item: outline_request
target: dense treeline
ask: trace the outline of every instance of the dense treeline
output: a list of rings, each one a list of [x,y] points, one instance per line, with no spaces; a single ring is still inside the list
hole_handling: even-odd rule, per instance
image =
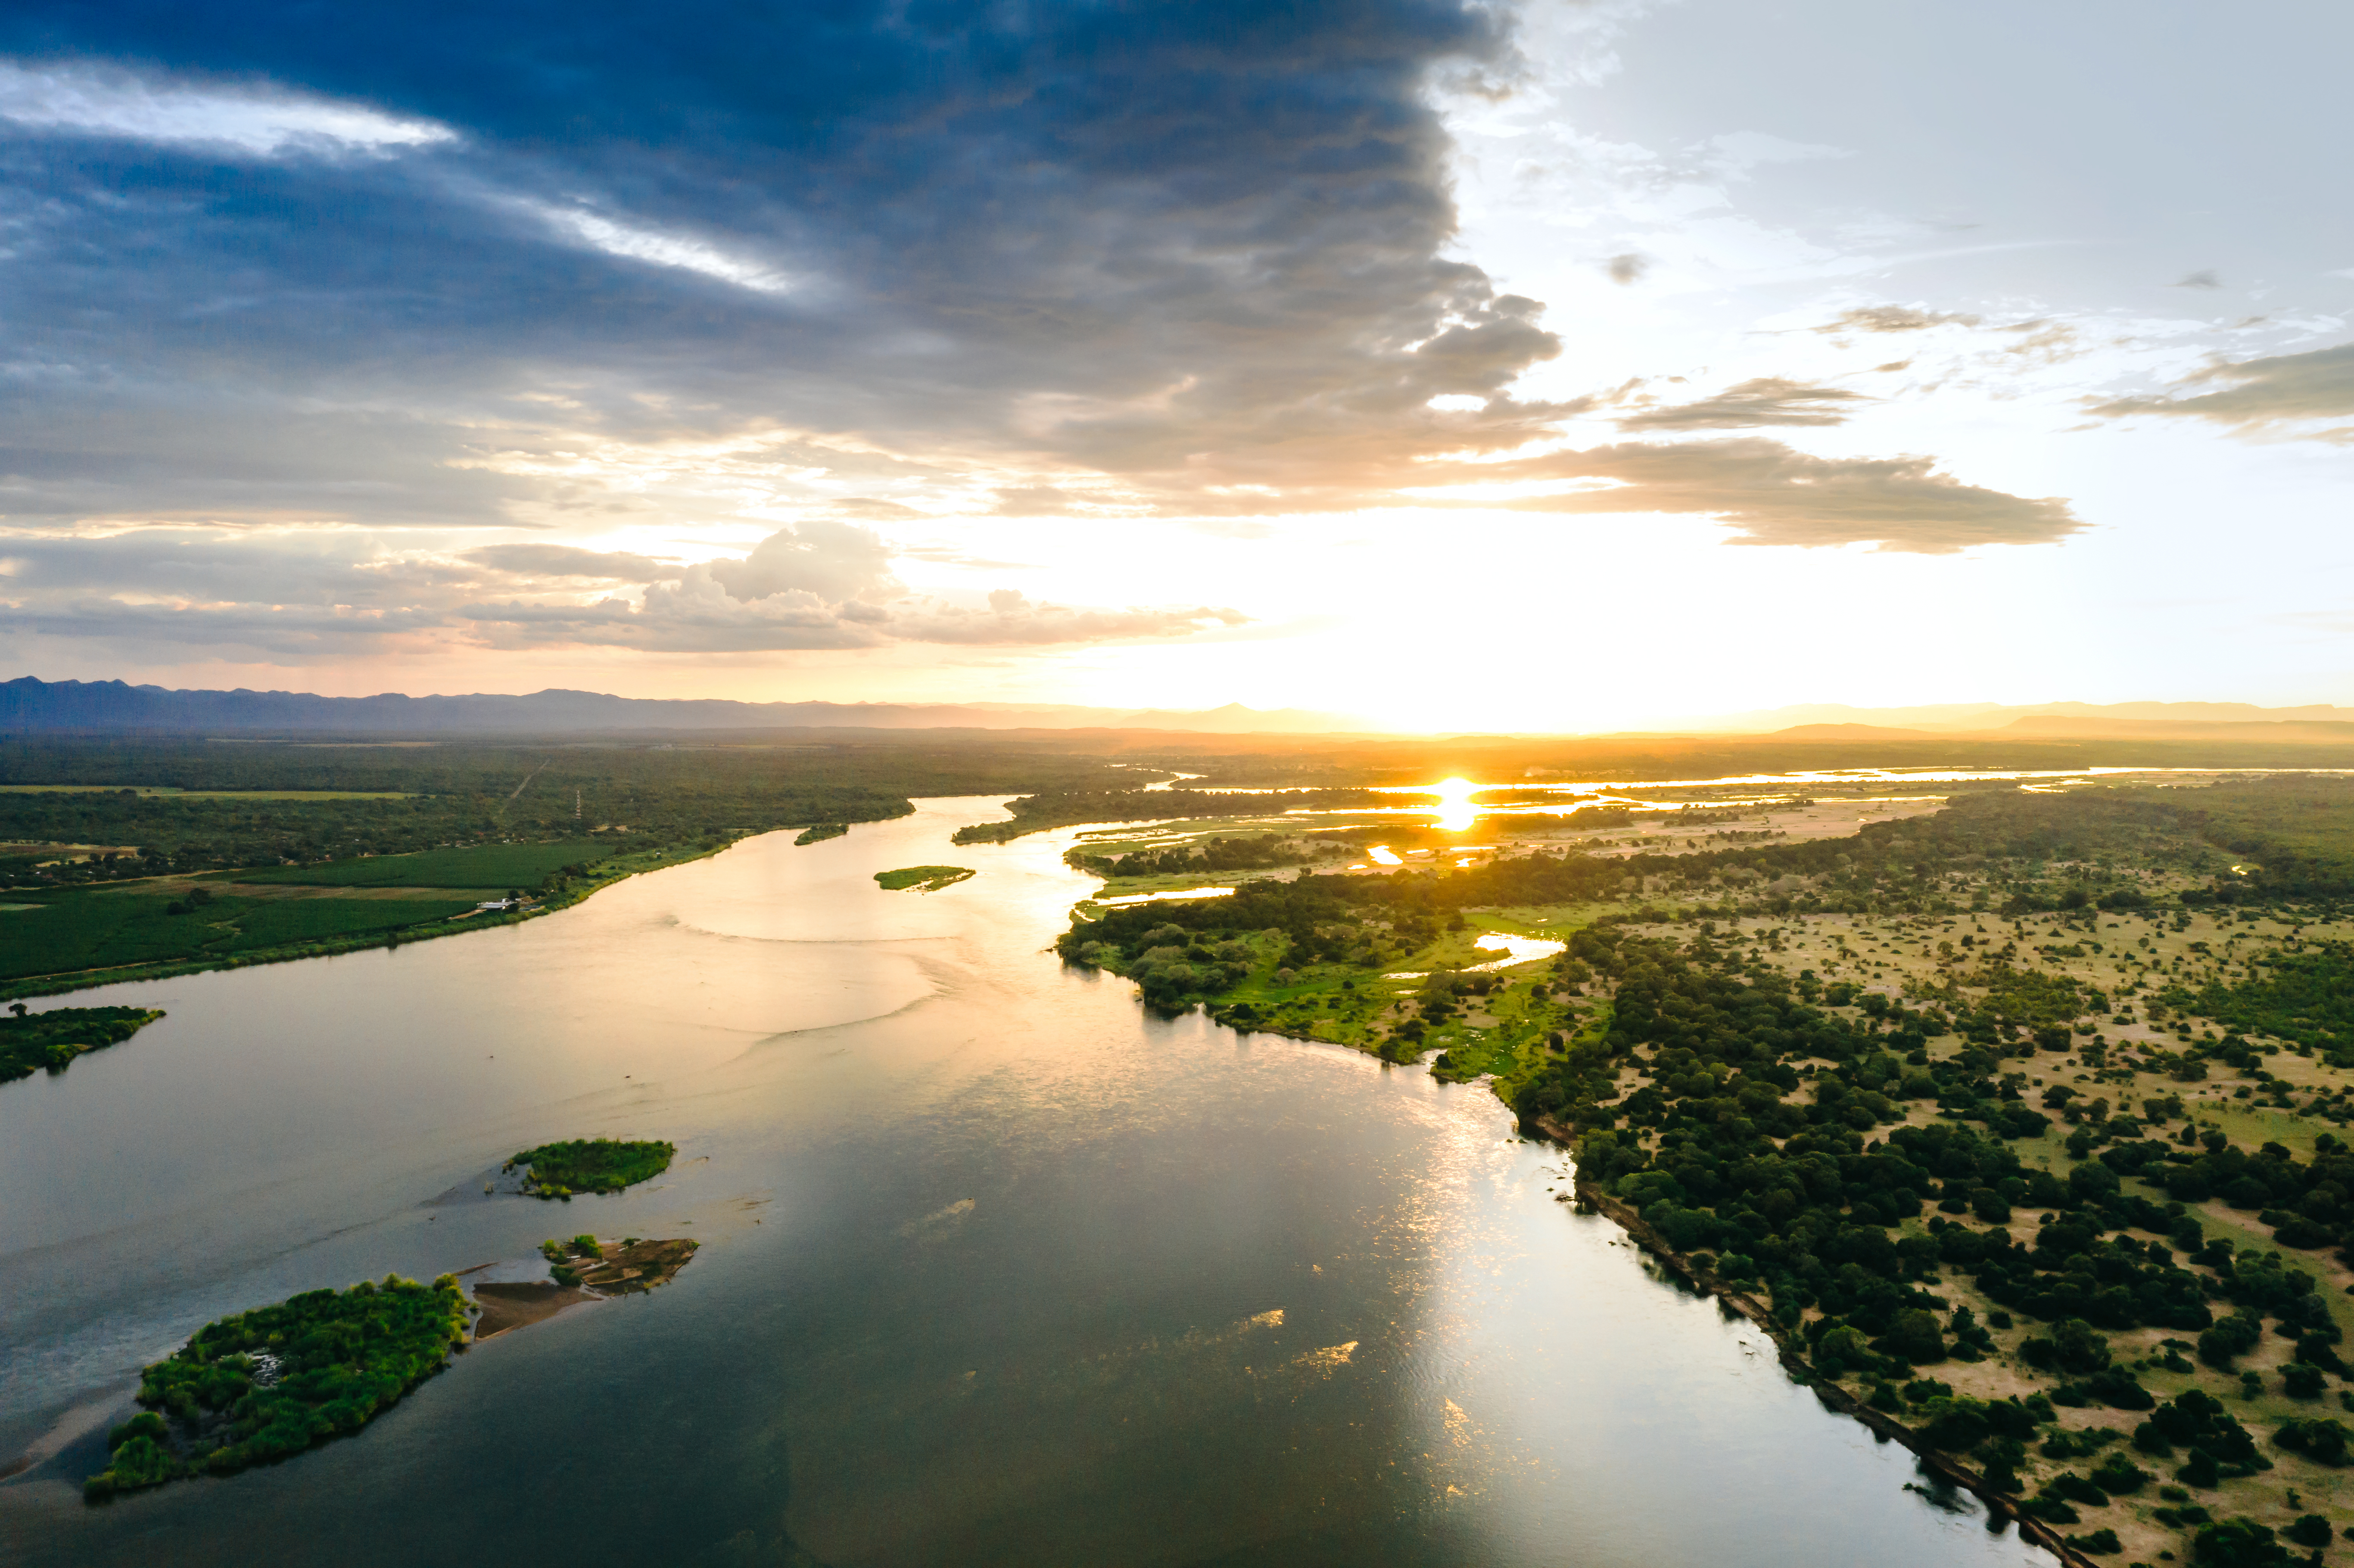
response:
[[[1435,805],[1437,796],[1385,793],[1364,789],[1339,788],[1288,790],[1283,792],[1221,793],[1186,789],[1070,790],[1022,797],[1005,802],[1011,820],[961,827],[952,837],[958,844],[1006,842],[1034,832],[1080,823],[1275,815],[1296,810],[1384,807],[1390,808]]]
[[[57,1008],[31,1014],[17,1003],[7,1015],[0,1015],[0,1083],[14,1081],[42,1068],[53,1074],[62,1073],[80,1054],[126,1041],[147,1024],[164,1016],[161,1011],[128,1007]]]
[[[1099,855],[1079,851],[1066,856],[1070,863],[1108,877],[1127,878],[1159,875],[1182,875],[1267,869],[1310,863],[1319,859],[1343,858],[1353,853],[1347,845],[1311,843],[1299,839],[1269,834],[1252,837],[1214,836],[1199,843],[1173,845],[1161,850],[1139,850],[1119,856]]]
[[[144,1369],[137,1399],[144,1410],[110,1436],[110,1466],[86,1481],[85,1494],[96,1500],[194,1474],[229,1475],[256,1463],[276,1462],[323,1441],[357,1431],[464,1348],[468,1307],[455,1277],[444,1274],[429,1287],[389,1275],[381,1284],[363,1282],[344,1292],[318,1289],[207,1325],[170,1358]]]

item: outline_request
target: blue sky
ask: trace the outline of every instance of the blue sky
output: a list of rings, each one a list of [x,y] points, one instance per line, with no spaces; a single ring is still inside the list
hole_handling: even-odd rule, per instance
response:
[[[2335,193],[2351,112],[2336,80],[2354,17],[2327,6],[1620,3],[1476,6],[1368,2],[1329,5],[13,5],[0,23],[0,642],[16,673],[359,692],[596,687],[641,694],[1299,705],[1437,726],[1590,727],[1803,701],[2354,700],[2343,545],[2354,415],[2354,223]]]

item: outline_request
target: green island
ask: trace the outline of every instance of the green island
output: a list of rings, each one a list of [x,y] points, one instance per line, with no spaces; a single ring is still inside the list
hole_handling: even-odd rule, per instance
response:
[[[2311,1560],[2354,1523],[2336,1478],[2354,1457],[2354,1374],[2339,1353],[2354,1307],[2354,786],[2307,777],[2169,789],[1982,787],[1913,803],[1816,798],[1480,820],[1458,833],[1394,821],[1338,840],[1393,847],[1395,870],[1373,859],[1340,873],[1237,865],[1221,874],[1181,820],[1122,854],[1075,849],[1071,860],[1108,878],[1057,944],[1065,961],[1129,976],[1149,1007],[1355,1048],[1490,1086],[1530,1131],[1575,1150],[1575,1198],[1620,1223],[1670,1274],[1759,1322],[1823,1401],[1903,1443],[2071,1562],[2274,1565]],[[1130,890],[1208,874],[1225,895],[1114,905]]]
[[[797,846],[806,846],[831,839],[844,836],[850,832],[847,823],[818,823],[809,827],[798,835],[794,842]]]
[[[902,868],[875,874],[874,880],[885,891],[915,890],[921,892],[938,891],[974,876],[977,872],[967,868],[940,865],[926,865]]]
[[[24,1078],[37,1069],[61,1075],[79,1055],[126,1041],[146,1025],[164,1016],[161,1011],[126,1007],[60,1008],[32,1014],[19,1002],[0,1019],[0,1084]]]
[[[540,1199],[567,1199],[576,1192],[609,1194],[649,1180],[667,1170],[676,1151],[669,1141],[621,1141],[599,1139],[559,1141],[520,1151],[505,1163],[505,1171],[525,1170],[524,1192]]]
[[[467,1342],[469,1306],[454,1275],[442,1275],[430,1287],[396,1277],[355,1285],[345,1291],[315,1290],[208,1324],[169,1358],[144,1369],[137,1398],[143,1410],[109,1436],[109,1467],[85,1480],[84,1497],[95,1502],[195,1475],[228,1476],[255,1464],[276,1462],[334,1438],[354,1434],[446,1364]]]

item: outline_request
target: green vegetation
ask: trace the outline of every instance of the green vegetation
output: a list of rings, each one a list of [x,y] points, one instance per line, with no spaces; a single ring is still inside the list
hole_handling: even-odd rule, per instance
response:
[[[0,1016],[0,1084],[25,1077],[38,1068],[61,1075],[78,1055],[125,1041],[149,1023],[164,1016],[161,1011],[122,1007],[57,1009],[28,1015],[20,1002],[7,1016]]]
[[[28,895],[32,907],[0,911],[0,978],[15,994],[35,994],[172,971],[160,966],[216,967],[224,961],[260,956],[294,956],[378,942],[418,926],[435,926],[473,910],[480,894],[406,898],[258,897],[199,888],[183,897],[136,883],[129,885]]]
[[[668,1168],[676,1151],[673,1144],[666,1141],[625,1141],[600,1139],[558,1141],[518,1152],[506,1164],[505,1170],[526,1169],[525,1191],[542,1199],[569,1198],[574,1192],[614,1193],[660,1174]]]
[[[1279,814],[1288,810],[1436,805],[1436,796],[1384,794],[1362,788],[1301,789],[1281,794],[1219,793],[1191,789],[1074,790],[1024,797],[1004,802],[1012,820],[960,828],[951,837],[956,844],[1006,842],[1031,833],[1079,823]]]
[[[875,879],[884,890],[895,891],[913,889],[921,892],[937,891],[976,875],[973,870],[953,866],[926,865],[902,868],[875,874]]]
[[[845,823],[817,823],[805,830],[794,840],[796,846],[806,846],[830,839],[847,835],[850,827]]]
[[[2086,1552],[2261,1563],[2319,1532],[2274,1471],[2311,1487],[2354,1458],[2354,1430],[2324,1398],[2354,1411],[2354,1372],[2340,1356],[2354,1305],[2354,1150],[2328,1127],[2354,1121],[2354,948],[2325,869],[2353,835],[2354,789],[2308,780],[2165,790],[1966,791],[1941,810],[1817,839],[1742,831],[1643,835],[1623,857],[1565,852],[1540,823],[1517,845],[1500,818],[1454,841],[1489,842],[1485,863],[1243,883],[1231,896],[1081,908],[1057,946],[1066,960],[1129,975],[1151,1007],[1206,1006],[1222,1022],[1356,1045],[1455,1079],[1484,1075],[1524,1125],[1576,1146],[1578,1189],[1691,1277],[1754,1309],[1805,1374],[1899,1419],[1997,1492]],[[1561,938],[1558,957],[1500,967],[1473,944],[1484,929]],[[2255,828],[2286,818],[2306,833],[2295,858],[2248,859]]]
[[[573,839],[540,843],[496,843],[261,870],[240,874],[239,881],[250,885],[364,887],[418,887],[489,889],[534,885],[557,872],[584,875],[587,863],[609,857],[620,845],[611,841]]]
[[[0,737],[0,998],[399,944],[527,918],[576,902],[615,880],[712,853],[749,834],[818,825],[818,832],[907,813],[907,793],[958,794],[1069,787],[1099,779],[1108,765],[1069,742],[796,733],[790,736],[545,745],[464,740],[393,745]],[[476,912],[481,902],[522,894],[514,908]]]
[[[276,1462],[324,1441],[356,1432],[464,1349],[468,1308],[455,1277],[444,1275],[429,1287],[388,1275],[381,1284],[363,1282],[345,1291],[315,1290],[207,1325],[170,1358],[145,1368],[137,1398],[145,1410],[110,1436],[110,1466],[85,1482],[85,1496],[95,1502],[196,1473],[228,1476],[256,1463]]]

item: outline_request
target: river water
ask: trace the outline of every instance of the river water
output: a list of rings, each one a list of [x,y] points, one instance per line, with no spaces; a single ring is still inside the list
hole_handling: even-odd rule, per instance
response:
[[[112,988],[71,1000],[164,1006],[170,1015],[131,1043],[0,1091],[0,1456],[49,1456],[0,1487],[0,1559],[14,1564],[364,1564],[571,1555],[678,1564],[1952,1564],[2050,1563],[1967,1506],[1923,1497],[1907,1453],[1828,1413],[1783,1376],[1761,1334],[1656,1277],[1606,1221],[1571,1213],[1560,1152],[1520,1140],[1492,1096],[1348,1052],[1144,1016],[1125,981],[1064,969],[1044,948],[1093,884],[1059,863],[1072,832],[950,850],[952,828],[1000,814],[994,800],[927,800],[914,816],[802,849],[771,834],[525,924],[386,951]],[[584,1308],[480,1346],[364,1432],[276,1467],[86,1508],[77,1492],[145,1362],[212,1318],[313,1287],[525,1256],[543,1236],[578,1232],[701,1237],[697,1259],[661,1291]],[[679,1162],[651,1187],[564,1205],[480,1196],[482,1174],[521,1146],[592,1133],[673,1139]],[[981,874],[938,895],[879,892],[875,871],[946,862]]]

